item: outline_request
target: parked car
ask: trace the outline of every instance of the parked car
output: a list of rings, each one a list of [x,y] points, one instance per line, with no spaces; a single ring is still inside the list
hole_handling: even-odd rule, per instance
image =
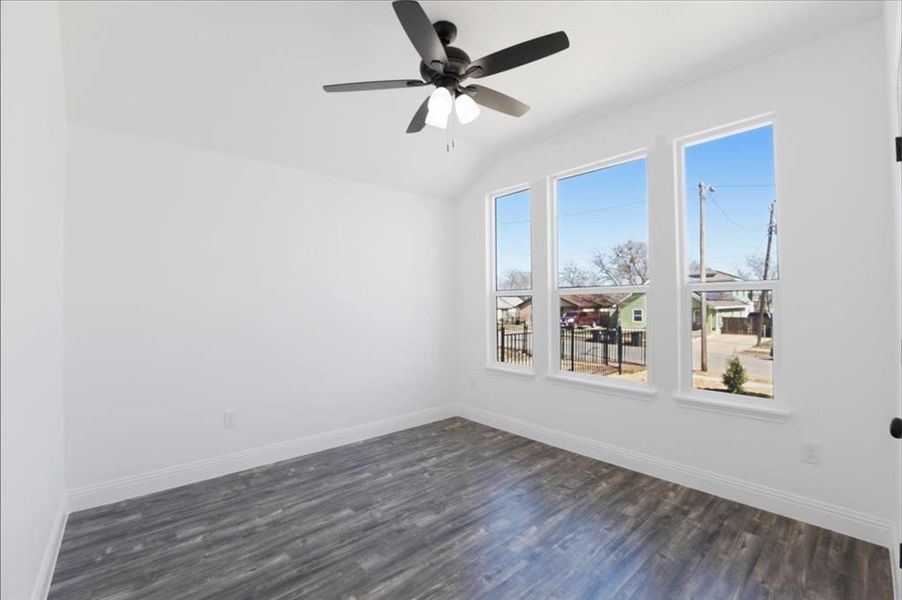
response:
[[[578,311],[567,311],[561,318],[561,327],[593,327],[597,326],[597,316],[588,312]]]

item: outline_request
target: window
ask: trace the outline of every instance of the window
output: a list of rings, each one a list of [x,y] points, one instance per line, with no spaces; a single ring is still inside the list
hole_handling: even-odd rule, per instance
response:
[[[494,287],[491,296],[491,309],[495,317],[492,363],[531,367],[533,355],[531,245],[530,193],[528,189],[520,189],[513,192],[493,197],[491,203],[493,234],[492,276]]]
[[[552,291],[552,306],[557,306],[560,319],[558,330],[559,371],[645,382],[647,375],[645,313],[648,280],[646,162],[644,157],[637,155],[607,162],[602,165],[557,177],[554,181],[554,221],[556,225],[555,265],[558,283]]]
[[[773,125],[761,122],[754,127],[692,142],[683,146],[683,196],[684,204],[685,292],[690,308],[684,313],[690,317],[685,330],[687,351],[691,353],[691,389],[763,398],[774,398],[774,302],[779,277],[774,162]]]
[[[647,230],[646,163],[643,158],[558,179],[556,183],[556,210],[558,238],[558,288],[568,288],[620,285],[643,285],[647,283]]]
[[[761,398],[773,398],[773,329],[772,290],[726,290],[711,292],[692,292],[691,297],[693,305],[698,306],[705,302],[707,317],[703,333],[701,319],[692,325],[692,389],[732,393]]]
[[[758,128],[687,146],[684,151],[686,225],[685,229],[690,281],[701,282],[700,265],[703,261],[709,276],[721,277],[725,274],[744,280],[777,280],[779,275],[776,236],[776,200],[774,179],[773,130],[771,124]]]
[[[502,291],[519,290],[528,290],[532,288],[531,265],[531,236],[530,199],[529,190],[527,189],[494,198],[495,250],[495,270],[496,290]]]
[[[496,296],[496,362],[508,365],[532,365],[532,296]]]

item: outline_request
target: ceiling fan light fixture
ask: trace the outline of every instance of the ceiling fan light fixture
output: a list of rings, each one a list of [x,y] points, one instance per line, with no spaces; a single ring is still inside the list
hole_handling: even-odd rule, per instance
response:
[[[406,130],[407,134],[422,131],[427,124],[443,129],[448,129],[450,114],[456,110],[458,119],[463,125],[477,119],[483,107],[519,118],[529,110],[528,105],[485,86],[464,84],[470,78],[479,79],[520,67],[548,57],[569,48],[570,42],[565,32],[559,31],[525,41],[473,60],[464,50],[450,45],[456,38],[457,28],[453,23],[443,20],[432,22],[417,0],[393,0],[392,6],[401,26],[419,56],[419,78],[370,81],[325,85],[323,90],[329,93],[437,86],[430,96],[422,100]],[[453,139],[449,139],[448,147],[453,147]]]
[[[460,94],[455,101],[455,110],[458,118],[461,124],[467,124],[475,120],[480,114],[480,108],[472,98],[466,94]]]

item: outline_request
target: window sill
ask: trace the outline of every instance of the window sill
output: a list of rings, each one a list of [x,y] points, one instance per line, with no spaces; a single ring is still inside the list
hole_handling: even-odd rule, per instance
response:
[[[495,364],[485,366],[486,371],[490,374],[508,377],[521,380],[532,380],[534,377],[534,370],[524,367],[502,366]]]
[[[658,390],[652,386],[641,384],[632,385],[607,381],[598,381],[594,378],[577,375],[556,373],[545,376],[546,380],[557,385],[561,385],[613,395],[624,396],[644,400],[651,400],[657,395]]]
[[[674,395],[674,400],[683,407],[691,409],[730,415],[751,419],[782,423],[786,421],[792,414],[784,404],[766,400],[762,401],[772,403],[766,406],[759,400],[755,401],[739,399],[726,399],[714,398],[704,394],[694,393],[679,393]]]

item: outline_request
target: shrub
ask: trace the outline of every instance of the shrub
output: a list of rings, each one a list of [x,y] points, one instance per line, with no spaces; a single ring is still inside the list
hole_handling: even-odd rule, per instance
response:
[[[728,392],[736,394],[744,393],[744,385],[747,381],[747,376],[745,370],[740,361],[737,355],[734,354],[728,362],[724,373],[722,377],[722,382],[726,387]]]

